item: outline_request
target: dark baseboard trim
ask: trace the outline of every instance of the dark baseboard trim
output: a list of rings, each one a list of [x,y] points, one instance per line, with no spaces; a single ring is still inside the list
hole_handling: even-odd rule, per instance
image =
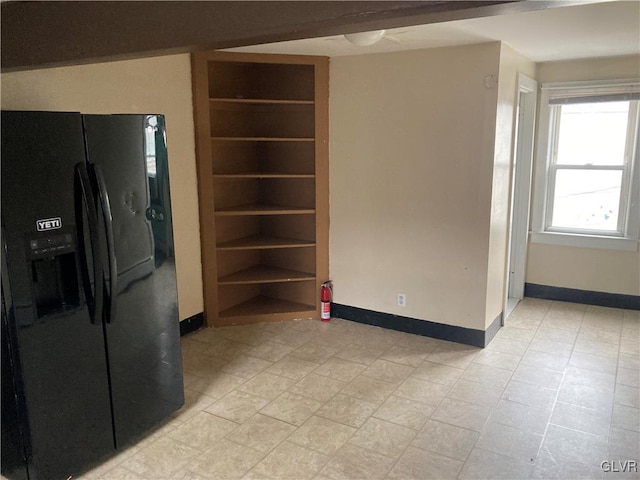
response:
[[[525,290],[524,295],[528,297],[562,301],[592,305],[636,310],[640,310],[640,296],[580,290],[568,288],[525,283]]]
[[[204,315],[202,312],[180,321],[180,336],[183,336],[194,331],[198,330],[204,326]]]
[[[341,304],[331,303],[331,316],[361,323],[424,336],[480,347],[485,347],[497,332],[501,325],[502,313],[495,319],[486,331],[444,324],[386,313],[379,312]]]

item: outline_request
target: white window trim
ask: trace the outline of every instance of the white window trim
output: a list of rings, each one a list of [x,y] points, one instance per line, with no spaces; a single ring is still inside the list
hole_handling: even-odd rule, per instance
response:
[[[549,101],[552,92],[571,92],[577,89],[583,89],[585,95],[593,95],[595,91],[620,91],[637,89],[640,79],[626,79],[597,82],[550,83],[541,85],[540,102],[536,148],[536,161],[535,188],[533,201],[531,242],[535,243],[629,251],[637,251],[640,246],[640,128],[636,128],[635,148],[627,168],[630,168],[628,195],[622,199],[628,211],[626,222],[623,226],[624,219],[620,219],[623,235],[613,232],[608,236],[602,232],[594,232],[593,236],[584,232],[574,233],[553,231],[546,224],[551,206],[549,197],[548,176],[550,157],[547,150],[552,137]]]

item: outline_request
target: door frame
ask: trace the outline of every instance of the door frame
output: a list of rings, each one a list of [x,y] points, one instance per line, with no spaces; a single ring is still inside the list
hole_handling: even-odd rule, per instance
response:
[[[503,323],[510,313],[508,309],[509,298],[516,298],[519,302],[524,296],[524,291],[531,202],[533,157],[537,102],[538,96],[538,82],[519,71],[517,80],[518,88],[516,103],[516,113],[514,121],[515,139],[512,160],[510,211],[507,248],[507,263],[505,283]]]

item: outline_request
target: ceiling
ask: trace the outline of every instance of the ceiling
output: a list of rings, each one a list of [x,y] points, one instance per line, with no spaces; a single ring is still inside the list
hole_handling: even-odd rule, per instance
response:
[[[385,38],[376,44],[368,47],[358,47],[350,43],[341,35],[305,39],[229,49],[235,51],[265,53],[278,53],[341,56],[460,45],[501,40],[533,61],[543,62],[585,58],[640,54],[640,1],[612,1],[568,6],[532,11],[391,29],[387,30]]]

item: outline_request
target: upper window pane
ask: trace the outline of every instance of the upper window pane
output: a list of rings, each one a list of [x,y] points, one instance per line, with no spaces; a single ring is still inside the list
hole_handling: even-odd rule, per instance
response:
[[[561,108],[557,158],[556,164],[573,165],[622,165],[624,161],[629,106],[630,102],[608,102],[586,103],[562,105],[555,108]]]
[[[551,226],[576,229],[614,231],[618,230],[618,222],[622,176],[622,170],[589,170],[559,169],[556,173],[552,220]]]

